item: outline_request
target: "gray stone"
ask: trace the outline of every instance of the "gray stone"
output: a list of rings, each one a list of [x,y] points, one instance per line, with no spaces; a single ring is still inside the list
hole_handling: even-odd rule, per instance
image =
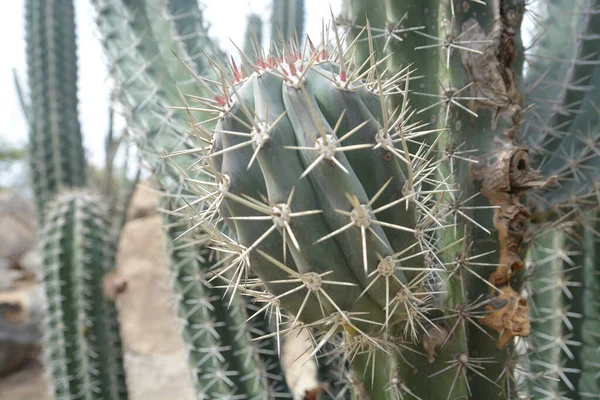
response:
[[[18,261],[18,265],[19,269],[27,273],[27,275],[33,277],[37,276],[39,277],[42,271],[42,258],[38,249],[36,248],[32,248],[26,252],[20,257]]]
[[[31,202],[23,196],[17,193],[8,192],[0,194],[0,258],[6,259],[15,264],[23,254],[34,246],[36,233],[36,227],[35,216]]]
[[[39,345],[42,338],[44,309],[43,291],[41,286],[28,284],[10,291],[0,292],[0,375],[15,371],[27,358],[28,354]]]
[[[10,260],[4,258],[0,258],[0,291],[5,290],[11,289],[17,277],[14,270],[12,268],[12,264]]]

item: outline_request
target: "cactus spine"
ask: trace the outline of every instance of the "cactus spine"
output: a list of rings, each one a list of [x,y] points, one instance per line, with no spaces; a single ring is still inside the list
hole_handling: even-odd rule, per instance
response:
[[[304,31],[305,17],[305,7],[304,0],[273,0],[271,19],[271,40],[278,41],[280,38],[285,40],[297,36],[301,42]]]

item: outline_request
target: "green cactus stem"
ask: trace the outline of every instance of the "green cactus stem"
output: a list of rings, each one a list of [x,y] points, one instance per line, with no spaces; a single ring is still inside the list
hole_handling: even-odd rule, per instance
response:
[[[184,139],[184,133],[192,128],[196,122],[191,115],[189,120],[174,118],[175,114],[186,115],[185,111],[176,111],[168,107],[181,103],[180,88],[188,93],[196,93],[198,99],[204,92],[204,81],[199,77],[200,89],[190,88],[191,70],[198,71],[182,45],[183,35],[173,35],[173,28],[182,29],[181,13],[174,18],[175,26],[163,19],[164,5],[161,1],[134,1],[123,4],[119,1],[96,1],[98,24],[104,39],[105,50],[113,64],[114,77],[121,90],[121,102],[125,106],[136,144],[141,149],[144,160],[152,170],[169,199],[166,225],[170,246],[170,258],[173,275],[173,289],[177,302],[184,340],[188,349],[188,359],[199,398],[217,398],[226,397],[256,399],[290,396],[287,386],[281,377],[270,378],[268,372],[278,368],[271,350],[265,351],[251,342],[252,332],[259,332],[245,321],[248,317],[239,290],[232,294],[210,284],[209,267],[221,265],[205,245],[209,234],[174,218],[186,213],[181,209],[192,199],[190,188],[210,178],[202,172],[194,173],[196,138],[192,140]],[[197,116],[208,125],[214,126],[212,112],[200,111]],[[181,176],[182,168],[194,175],[194,180],[186,182]],[[204,209],[202,205],[193,212],[198,215],[210,215],[211,208]],[[172,152],[179,165],[164,156]],[[210,108],[210,105],[200,105],[197,109]],[[222,276],[229,276],[227,270]],[[136,43],[144,44],[136,48]],[[265,353],[265,361],[260,357]]]
[[[263,22],[261,16],[253,13],[248,16],[243,49],[244,54],[251,58],[249,59],[253,61],[255,60],[254,54],[262,54],[262,41]]]
[[[570,398],[577,395],[578,378],[581,372],[581,358],[580,353],[582,344],[583,298],[584,293],[582,281],[583,273],[583,250],[576,240],[564,233],[565,228],[561,227],[557,232],[549,233],[536,240],[530,251],[529,256],[536,263],[530,267],[531,278],[529,283],[532,301],[532,328],[534,332],[530,338],[531,346],[531,371],[538,376],[532,387],[532,394],[535,399],[565,396]]]
[[[46,346],[48,367],[51,372],[53,391],[56,398],[65,400],[74,398],[122,400],[127,398],[127,394],[115,305],[103,295],[103,278],[114,268],[115,251],[109,236],[105,212],[98,199],[84,192],[63,193],[49,208],[42,235],[44,270],[44,284],[48,301],[48,316]]]
[[[74,8],[72,0],[26,0],[26,35],[29,95],[29,165],[39,222],[44,220],[44,208],[60,190],[85,186],[86,174],[84,151],[78,116],[77,79],[77,62]]]
[[[280,38],[286,41],[297,36],[301,41],[304,34],[305,15],[305,7],[304,0],[273,0],[271,19],[271,41],[279,42]]]
[[[170,0],[170,12],[171,18],[174,24],[176,34],[175,38],[183,42],[188,56],[195,66],[196,73],[201,75],[211,72],[211,67],[207,56],[216,61],[222,62],[225,59],[220,50],[212,39],[209,34],[209,26],[204,17],[203,9],[201,9],[197,0]]]

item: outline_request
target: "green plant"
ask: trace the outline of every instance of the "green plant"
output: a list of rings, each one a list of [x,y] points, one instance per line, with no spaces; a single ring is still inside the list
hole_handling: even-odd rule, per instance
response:
[[[181,168],[187,170],[198,182],[206,177],[203,172],[194,173],[194,155],[186,155],[193,143],[183,137],[193,121],[174,117],[184,114],[169,106],[181,102],[182,92],[202,94],[204,89],[196,89],[190,84],[194,75],[206,75],[210,65],[226,64],[217,47],[209,42],[207,30],[197,3],[193,1],[173,1],[168,4],[158,0],[117,1],[95,0],[99,27],[117,87],[118,98],[124,107],[131,134],[148,168],[152,171],[165,194],[165,229],[170,242],[170,266],[173,276],[173,289],[197,396],[201,398],[256,398],[290,397],[289,390],[281,373],[277,355],[273,353],[276,344],[266,342],[260,346],[250,338],[267,335],[263,314],[247,322],[246,304],[241,296],[209,282],[208,272],[213,265],[221,262],[206,245],[209,238],[204,231],[199,231],[193,218],[188,220],[187,205],[194,195],[189,186],[197,185],[182,178]],[[182,153],[177,166],[164,155],[168,152]],[[209,60],[202,52],[209,53],[213,58]],[[172,54],[184,61],[185,65]]]
[[[243,67],[227,63],[209,39],[196,2],[171,1],[172,19],[164,19],[163,4],[155,0],[114,2],[96,0],[100,27],[135,140],[168,196],[168,231],[177,248],[190,250],[173,254],[175,287],[199,394],[260,396],[269,390],[249,391],[244,380],[207,387],[202,379],[213,377],[215,366],[245,377],[234,353],[203,355],[201,345],[215,341],[239,346],[225,329],[208,340],[201,320],[216,318],[220,322],[240,320],[236,306],[228,316],[222,303],[198,314],[197,302],[225,293],[213,283],[211,272],[223,278],[236,295],[226,300],[238,305],[238,294],[252,295],[279,315],[282,308],[291,315],[293,328],[309,328],[314,333],[315,353],[341,356],[347,386],[357,399],[418,398],[590,398],[598,392],[597,281],[593,219],[585,216],[598,205],[598,152],[597,73],[598,4],[591,0],[569,2],[556,0],[540,6],[539,44],[526,52],[521,41],[521,25],[527,6],[523,0],[423,1],[344,1],[339,25],[349,40],[344,44],[339,31],[319,44],[282,43],[272,56],[248,54]],[[301,15],[290,2],[276,2],[272,16]],[[212,63],[194,56],[207,45],[215,55]],[[292,16],[279,25],[283,38],[291,37]],[[569,234],[585,238],[571,244],[580,261],[570,259]],[[558,247],[559,254],[547,261],[540,253]],[[544,310],[556,306],[568,314],[543,315]],[[252,346],[239,348],[255,355]]]
[[[27,102],[16,80],[22,105],[29,127],[29,164],[39,222],[43,264],[43,281],[48,304],[46,332],[46,367],[52,380],[53,393],[57,399],[127,399],[127,393],[116,309],[112,299],[106,298],[104,291],[105,275],[112,273],[115,265],[115,246],[124,221],[123,212],[111,212],[116,228],[109,226],[107,213],[102,204],[107,200],[93,196],[87,187],[89,170],[86,163],[78,115],[77,80],[77,56],[74,7],[72,0],[26,0],[26,30],[29,97]],[[106,176],[111,181],[114,160],[112,153],[108,156]],[[109,185],[105,185],[105,194],[109,194]],[[126,194],[126,204],[130,197]],[[112,129],[109,138],[112,142]]]
[[[272,0],[271,27],[271,40],[278,41],[281,39],[286,40],[292,37],[297,36],[301,42],[304,30],[305,12],[305,4],[304,0]]]
[[[29,103],[27,117],[29,128],[29,168],[35,196],[36,206],[40,224],[44,219],[44,208],[60,190],[82,187],[86,184],[86,164],[78,115],[76,43],[73,1],[54,1],[50,3],[44,1],[28,0],[26,4],[26,34],[29,93]]]
[[[42,232],[44,274],[43,279],[47,297],[48,310],[46,340],[46,352],[55,398],[64,400],[76,398],[114,400],[127,398],[119,330],[114,303],[105,297],[102,284],[105,275],[114,269],[115,248],[109,233],[107,218],[100,199],[85,192],[67,192],[60,195],[47,209],[47,215]]]
[[[582,217],[598,206],[599,120],[595,109],[598,56],[597,45],[600,10],[596,1],[576,1],[574,13],[565,12],[572,4],[558,0],[539,6],[548,30],[540,30],[540,45],[526,53],[521,40],[521,24],[527,7],[523,0],[461,2],[434,0],[425,2],[345,2],[341,21],[350,40],[344,46],[338,31],[318,45],[299,46],[293,42],[249,65],[251,73],[241,74],[236,66],[229,78],[203,82],[217,97],[190,98],[212,114],[204,125],[192,106],[185,104],[196,127],[197,148],[171,154],[172,159],[196,153],[195,163],[210,179],[194,181],[193,214],[227,259],[214,271],[238,290],[257,295],[255,273],[265,288],[258,298],[292,314],[295,327],[311,327],[317,351],[339,333],[335,352],[342,354],[353,370],[349,384],[357,399],[419,398],[589,398],[600,391],[597,369],[597,267],[594,263],[593,227]],[[583,256],[571,283],[554,290],[551,283],[564,281],[569,269],[559,262],[548,272],[550,292],[541,297],[533,265],[545,262],[534,251],[529,269],[524,260],[530,242],[551,240],[564,254],[565,220],[585,239],[585,247],[575,244]],[[526,289],[544,305],[567,302],[578,311],[553,321],[530,321]],[[566,290],[571,286],[578,288],[572,299]],[[539,343],[546,336],[557,343]],[[529,55],[529,70],[523,66]]]

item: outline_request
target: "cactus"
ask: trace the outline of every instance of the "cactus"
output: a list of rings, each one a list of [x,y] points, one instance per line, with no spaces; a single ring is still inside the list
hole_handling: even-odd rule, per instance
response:
[[[115,249],[109,237],[106,216],[99,199],[85,192],[63,193],[49,209],[42,233],[43,241],[44,281],[48,302],[47,349],[48,365],[52,377],[54,393],[57,399],[127,399],[127,394],[120,345],[118,325],[114,323],[115,310],[115,305],[104,297],[102,282],[104,275],[112,270],[115,260]]]
[[[249,65],[253,70],[246,76],[236,67],[229,78],[213,84],[218,97],[199,100],[214,115],[198,128],[195,164],[216,184],[197,182],[194,206],[206,202],[198,218],[226,259],[215,272],[238,290],[257,295],[255,273],[266,290],[257,296],[292,314],[293,328],[312,328],[318,354],[338,332],[342,337],[335,350],[351,365],[350,385],[356,399],[415,398],[419,399],[498,398],[556,398],[568,387],[568,398],[583,398],[597,392],[596,357],[580,349],[593,349],[597,298],[591,230],[580,228],[582,214],[598,206],[598,115],[594,109],[598,54],[595,50],[600,10],[594,1],[578,0],[575,14],[549,14],[562,22],[547,29],[568,27],[571,55],[562,63],[564,47],[549,55],[542,55],[545,44],[556,50],[551,40],[536,49],[543,62],[524,73],[525,52],[520,32],[526,5],[524,1],[431,1],[425,2],[344,2],[342,21],[350,40],[344,47],[337,30],[319,45],[291,43]],[[560,322],[530,321],[528,300],[522,292],[526,283],[534,301],[542,292],[524,262],[530,235],[536,240],[564,244],[566,231],[551,233],[556,220],[570,220],[587,239],[575,280],[583,289],[572,306],[582,307],[583,320],[576,326],[577,343],[570,343]],[[547,394],[529,388],[542,386],[546,375],[521,344],[539,345],[535,338],[554,337],[558,332],[578,365],[571,379],[559,374],[560,383]],[[532,94],[537,87],[559,95],[557,104],[538,104]],[[556,277],[570,272],[558,261],[543,272]],[[551,289],[540,307],[559,301],[560,291]],[[544,262],[532,247],[532,265]],[[548,8],[567,6],[567,2],[555,1]],[[586,308],[581,298],[591,298]]]
[[[529,269],[533,277],[530,285],[532,304],[531,312],[533,333],[530,339],[532,351],[531,362],[531,370],[541,378],[531,387],[534,393],[550,396],[570,395],[575,389],[581,366],[580,354],[582,329],[583,286],[582,253],[571,249],[575,248],[565,233],[559,231],[544,235],[535,241],[528,256],[537,263]]]
[[[49,1],[27,0],[26,6],[27,57],[29,78],[29,101],[19,92],[30,131],[30,169],[40,229],[40,238],[42,243],[44,286],[48,301],[46,335],[47,368],[50,373],[54,394],[57,399],[127,399],[127,393],[116,310],[114,303],[106,298],[103,289],[105,275],[110,273],[114,267],[116,235],[112,233],[101,198],[90,195],[82,189],[86,184],[86,164],[78,116],[77,81],[77,62],[74,7],[72,0],[55,0]],[[121,213],[114,213],[115,222],[121,219]]]
[[[251,56],[255,54],[260,54],[260,50],[262,45],[262,37],[263,23],[261,17],[257,14],[252,13],[248,17],[244,44],[243,48],[244,54],[249,55],[253,61],[255,58]]]
[[[285,41],[289,38],[296,36],[301,40],[304,32],[305,8],[304,0],[273,0],[271,19],[271,40],[278,41],[280,38]]]
[[[206,57],[210,57],[214,60],[219,60],[224,58],[221,52],[209,35],[207,24],[203,16],[203,12],[200,8],[197,0],[170,0],[170,13],[176,32],[175,38],[181,40],[191,60],[196,66],[196,71],[201,74],[210,69],[210,65]]]
[[[58,0],[50,2],[42,0],[27,0],[25,5],[26,9],[26,33],[28,76],[30,92],[29,111],[27,117],[29,125],[29,165],[39,222],[44,220],[44,206],[49,203],[60,190],[85,186],[86,180],[85,158],[78,116],[76,43],[73,0]]]
[[[191,169],[196,159],[188,152],[195,147],[183,134],[194,122],[193,118],[188,121],[174,117],[179,112],[166,108],[181,101],[179,90],[189,93],[202,93],[203,89],[191,88],[192,73],[206,75],[207,60],[197,60],[191,52],[205,50],[206,46],[201,44],[193,50],[188,38],[207,40],[205,36],[193,36],[202,24],[197,18],[195,28],[191,28],[193,15],[198,16],[197,5],[184,1],[171,1],[172,18],[163,18],[166,12],[165,3],[157,0],[124,2],[112,0],[94,0],[98,14],[98,24],[120,94],[119,99],[125,107],[127,119],[135,142],[142,153],[143,159],[155,175],[168,199],[165,227],[171,244],[169,253],[173,280],[172,284],[191,370],[198,398],[255,398],[289,397],[289,389],[281,376],[270,374],[273,369],[278,370],[278,357],[273,358],[272,349],[262,349],[251,340],[252,335],[264,336],[268,334],[252,324],[260,322],[260,315],[245,323],[248,316],[239,292],[232,293],[210,284],[209,268],[219,262],[203,244],[207,239],[206,232],[198,231],[193,224],[174,219],[181,215],[187,199],[192,199],[190,187],[196,184],[181,179],[181,168],[187,169],[199,181],[206,178],[202,172],[195,174]],[[171,152],[177,153],[178,166],[163,155]],[[177,60],[172,52],[182,59]]]
[[[597,211],[590,215],[592,223],[585,227],[584,234],[584,245],[583,252],[585,256],[582,267],[583,271],[583,288],[584,292],[583,301],[582,343],[580,353],[581,362],[578,388],[581,398],[592,398],[600,392],[600,365],[598,358],[600,351],[600,316],[600,303],[597,296],[600,291],[600,267],[596,258],[600,252],[598,236],[600,229],[600,224]]]
[[[267,377],[272,376],[277,379],[281,374],[269,374],[259,355],[273,356],[272,349],[257,348],[249,343],[253,337],[259,337],[268,333],[255,327],[249,328],[243,300],[238,296],[232,299],[224,289],[212,286],[207,275],[208,270],[205,264],[210,262],[211,253],[194,244],[199,239],[192,236],[186,236],[184,241],[180,240],[170,244],[170,256],[174,291],[177,295],[178,311],[188,352],[188,362],[192,370],[196,392],[199,398],[215,398],[224,397],[256,399],[274,398],[276,394],[284,394],[289,391],[285,382],[269,381]],[[167,217],[167,236],[172,240],[180,236],[187,228],[175,217]],[[275,362],[267,366],[277,368],[279,363]],[[255,321],[261,322],[259,315]]]

